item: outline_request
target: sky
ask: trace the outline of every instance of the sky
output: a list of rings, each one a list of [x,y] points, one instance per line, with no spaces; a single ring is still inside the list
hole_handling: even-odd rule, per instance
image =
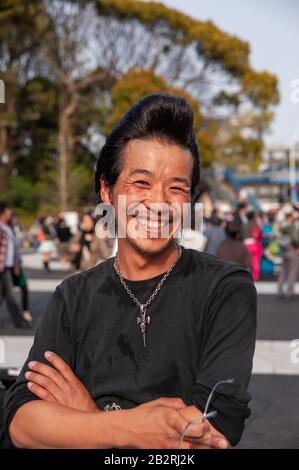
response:
[[[271,145],[281,145],[292,146],[295,142],[299,142],[299,0],[160,0],[163,4],[181,11],[199,20],[211,20],[222,30],[235,35],[249,42],[251,51],[250,58],[250,63],[253,68],[259,71],[266,70],[277,75],[279,80],[280,103],[275,109],[276,115],[271,128],[271,133],[266,138],[266,144]],[[293,80],[297,80],[297,84],[292,85]]]

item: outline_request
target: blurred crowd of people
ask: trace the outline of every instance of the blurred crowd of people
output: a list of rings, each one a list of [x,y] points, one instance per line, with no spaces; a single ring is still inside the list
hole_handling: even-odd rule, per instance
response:
[[[27,279],[22,266],[21,248],[22,243],[27,248],[33,248],[40,253],[44,269],[48,274],[51,270],[51,262],[55,260],[59,261],[59,267],[71,272],[77,272],[88,269],[109,257],[111,253],[114,241],[106,237],[98,237],[96,233],[96,219],[91,211],[83,213],[75,230],[68,226],[62,214],[55,218],[49,215],[40,216],[26,235],[17,222],[12,209],[8,204],[1,202],[0,207],[0,304],[5,301],[13,323],[16,328],[31,328],[33,324],[33,319],[29,309],[29,295]],[[21,306],[16,293],[16,287],[20,288],[21,298]]]
[[[43,215],[38,219],[37,230],[38,251],[41,253],[44,267],[46,271],[50,271],[50,262],[53,257],[57,256],[62,264],[69,264],[76,273],[90,268],[109,257],[113,246],[114,241],[107,237],[100,238],[96,232],[96,224],[97,220],[91,211],[83,213],[74,234],[71,229],[67,224],[62,214],[56,220],[51,216]]]
[[[214,209],[210,218],[205,219],[202,249],[209,253],[225,260],[238,263],[250,269],[255,282],[260,280],[261,274],[266,275],[278,274],[278,287],[277,292],[280,297],[292,298],[294,294],[294,287],[298,276],[299,266],[299,212],[298,207],[283,203],[276,212],[262,213],[255,211],[244,202],[240,202],[236,211],[231,213],[222,214],[219,209]]]

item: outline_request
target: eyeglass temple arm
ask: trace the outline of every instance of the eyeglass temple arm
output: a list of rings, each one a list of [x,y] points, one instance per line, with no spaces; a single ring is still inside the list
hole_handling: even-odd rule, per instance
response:
[[[223,384],[231,384],[235,382],[235,380],[233,379],[225,379],[227,380],[222,380],[217,382],[212,389],[210,393],[204,410],[203,417],[207,417],[206,416],[208,412],[209,406],[214,393],[217,387]]]

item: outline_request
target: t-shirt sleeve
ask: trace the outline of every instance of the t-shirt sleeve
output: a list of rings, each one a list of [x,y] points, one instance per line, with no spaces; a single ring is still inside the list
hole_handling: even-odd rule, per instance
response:
[[[29,361],[34,360],[48,364],[43,354],[48,350],[55,352],[61,357],[73,368],[75,361],[74,350],[71,339],[70,326],[65,302],[59,285],[52,295],[39,322],[35,336],[34,342],[27,359],[15,383],[7,392],[4,399],[4,437],[6,442],[10,442],[8,430],[11,422],[16,412],[21,406],[30,401],[39,399],[27,387],[28,382],[25,378],[25,373],[28,369],[28,365]]]
[[[252,361],[254,352],[256,336],[256,321],[257,299],[256,290],[251,275],[246,271],[239,270],[228,274],[222,277],[214,289],[207,304],[204,340],[201,346],[201,351],[196,382],[193,393],[193,403],[203,412],[209,395],[214,385],[220,380],[234,379],[234,383],[221,385],[214,394],[209,407],[209,411],[216,410],[218,414],[210,420],[214,427],[220,431],[229,440],[230,444],[234,446],[240,441],[245,424],[245,420],[249,417],[250,413],[248,406],[251,397],[247,391],[252,369]]]

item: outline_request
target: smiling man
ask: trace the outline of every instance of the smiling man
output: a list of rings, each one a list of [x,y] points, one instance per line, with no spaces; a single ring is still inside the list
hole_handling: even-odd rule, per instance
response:
[[[251,373],[256,327],[256,293],[251,274],[241,266],[226,262],[209,255],[182,248],[176,244],[174,236],[180,224],[184,205],[195,199],[199,177],[199,155],[194,132],[192,110],[182,98],[164,94],[153,94],[145,97],[131,108],[108,137],[99,157],[95,178],[98,201],[114,206],[117,227],[126,233],[118,238],[118,252],[116,256],[85,272],[69,277],[57,287],[42,317],[28,358],[14,386],[8,391],[5,401],[5,425],[7,435],[16,447],[39,448],[119,448],[177,448],[181,439],[181,448],[224,448],[237,443],[242,435],[245,420],[250,414],[248,403],[250,398],[247,389]],[[211,390],[217,382],[235,378],[234,384],[224,385],[214,394],[210,407],[218,413],[212,418],[189,423],[202,415]],[[118,211],[118,198],[125,198],[125,218]]]

